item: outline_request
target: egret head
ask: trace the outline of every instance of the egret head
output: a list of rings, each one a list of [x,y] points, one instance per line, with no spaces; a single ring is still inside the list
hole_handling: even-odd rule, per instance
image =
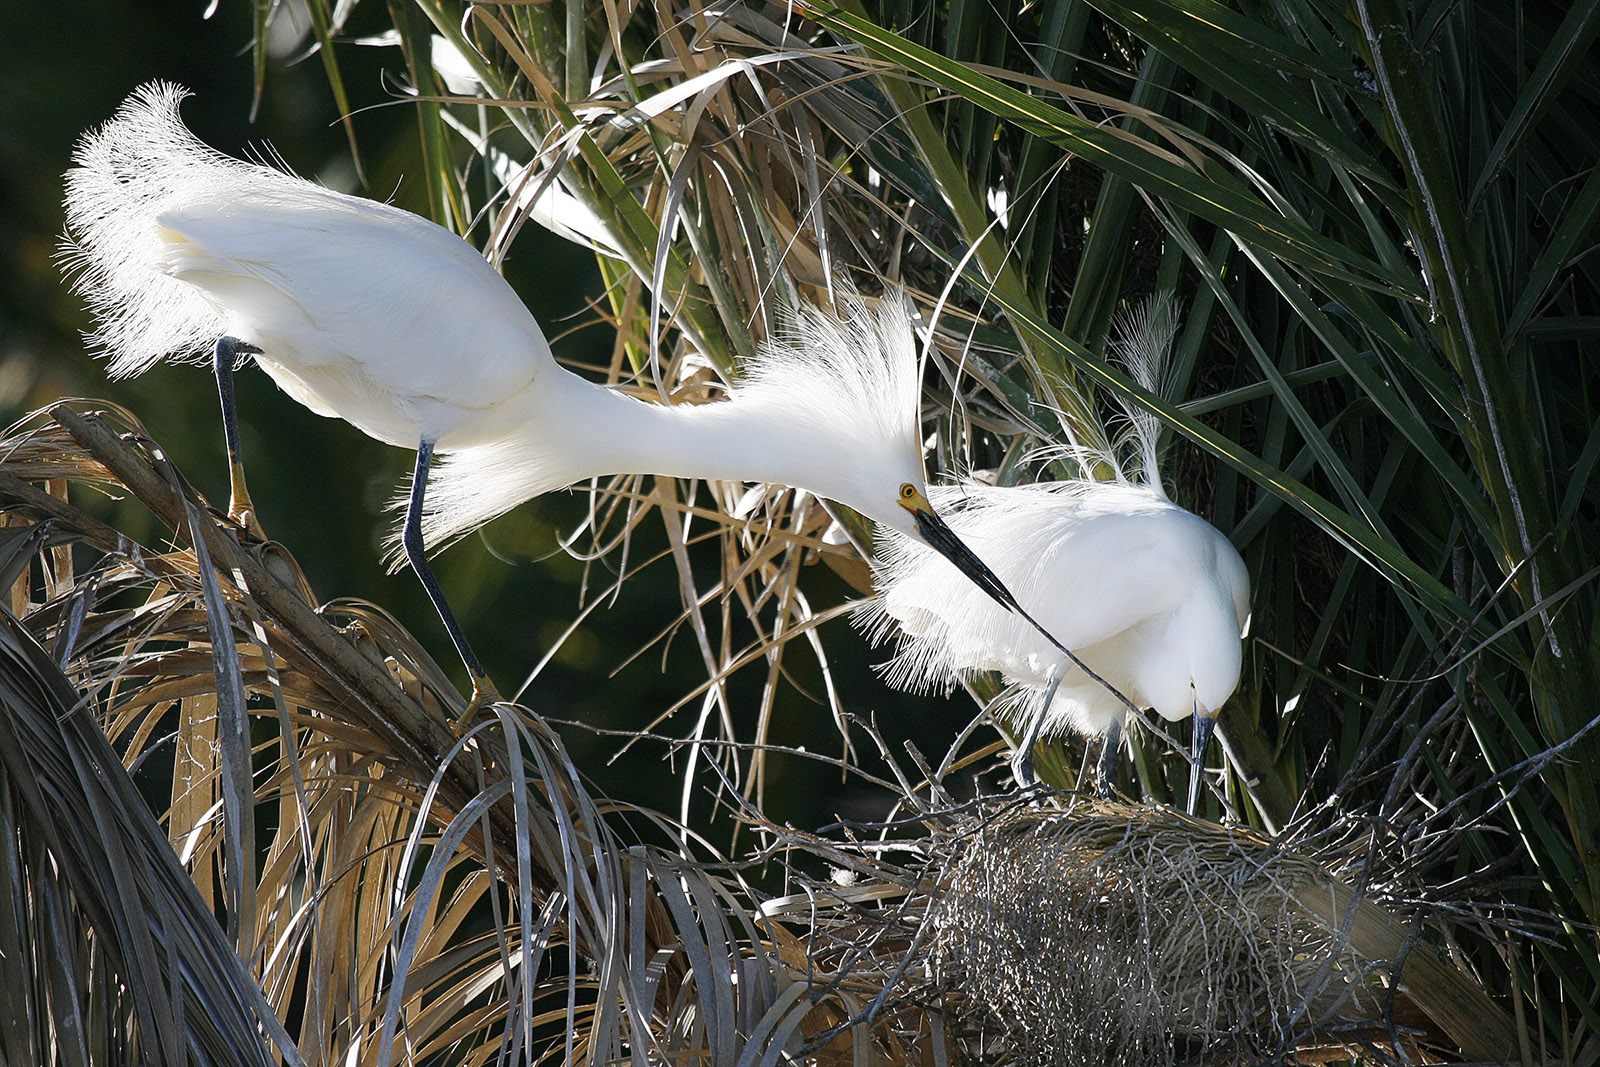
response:
[[[1182,627],[1182,641],[1188,655],[1192,691],[1199,708],[1196,714],[1215,716],[1239,685],[1243,664],[1242,636],[1249,621],[1249,575],[1243,560],[1229,540],[1207,523],[1200,526],[1205,536],[1195,588],[1174,623]]]
[[[742,456],[718,458],[729,468],[751,467],[760,454],[761,480],[802,487],[845,504],[865,516],[939,552],[988,595],[1009,610],[1017,610],[1017,601],[990,569],[958,537],[932,507],[927,496],[917,415],[922,384],[911,306],[897,292],[872,305],[852,293],[841,292],[835,313],[801,305],[745,368],[732,393],[737,405],[756,425]]]

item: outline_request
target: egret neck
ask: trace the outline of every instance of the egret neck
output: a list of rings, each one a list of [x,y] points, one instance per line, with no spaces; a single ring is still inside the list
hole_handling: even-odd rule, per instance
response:
[[[839,502],[942,553],[983,591],[1009,610],[1021,611],[1009,590],[945,524],[923,497],[924,479],[912,436],[892,440],[882,421],[838,419],[819,426],[817,406],[790,405],[773,392],[736,390],[730,399],[711,403],[671,405],[638,400],[616,389],[597,385],[563,369],[541,380],[506,408],[503,436],[453,449],[437,463],[423,528],[431,545],[449,540],[529,498],[596,477],[627,473],[794,486]],[[902,490],[909,485],[921,507],[903,506]],[[452,443],[441,437],[442,451]]]

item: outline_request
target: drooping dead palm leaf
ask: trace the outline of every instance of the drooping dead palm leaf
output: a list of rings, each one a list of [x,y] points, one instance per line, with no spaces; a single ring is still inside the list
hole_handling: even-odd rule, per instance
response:
[[[56,943],[78,964],[18,986],[18,1041],[72,1024],[81,1007],[62,993],[105,958],[133,993],[102,977],[105,1040],[158,1048],[169,1063],[192,1041],[210,1062],[267,1062],[265,1050],[216,1053],[230,1041],[275,1034],[281,1052],[313,1062],[437,1061],[484,1062],[566,1046],[580,1062],[611,1062],[632,1048],[703,1048],[745,1041],[736,1019],[699,1010],[704,991],[721,987],[745,1016],[759,1020],[771,1001],[771,967],[750,931],[720,931],[706,903],[723,891],[695,865],[622,840],[584,789],[557,736],[534,715],[506,705],[458,738],[451,716],[462,704],[412,638],[375,608],[345,603],[316,610],[288,554],[220,525],[128,415],[61,406],[0,442],[0,507],[7,518],[4,578],[17,617],[8,644],[9,817],[19,830],[6,861],[50,892],[22,894],[5,935],[31,960]],[[71,484],[135,496],[188,547],[139,545],[73,504]],[[171,802],[159,830],[118,761],[144,779],[150,766],[171,763]],[[129,830],[162,860],[148,876],[128,864]],[[63,756],[19,730],[76,729]],[[72,888],[88,928],[61,926],[64,909]],[[227,771],[230,745],[245,748],[242,786]],[[259,843],[233,829],[243,822],[269,831]],[[44,657],[34,639],[46,641],[73,681]],[[177,975],[213,976],[189,991]],[[700,897],[692,910],[674,906],[685,891]],[[218,1010],[228,979],[242,984]],[[743,965],[753,981],[731,992]],[[173,1000],[140,993],[171,987]],[[233,702],[237,724],[219,709]]]
[[[0,1050],[9,1063],[146,1062],[240,1064],[298,1063],[293,1044],[175,855],[82,699],[50,654],[6,609],[0,614],[0,810],[6,846],[0,853],[8,887],[0,931],[6,1026],[0,1028]]]

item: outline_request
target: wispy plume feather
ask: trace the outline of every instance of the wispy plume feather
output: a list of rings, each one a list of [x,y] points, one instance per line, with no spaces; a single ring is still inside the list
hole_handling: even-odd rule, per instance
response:
[[[227,157],[199,141],[179,120],[179,106],[189,93],[174,84],[157,82],[139,88],[109,121],[81,139],[65,179],[67,231],[59,256],[99,323],[88,340],[111,356],[108,372],[114,377],[135,376],[165,358],[196,361],[207,356],[224,329],[224,317],[199,289],[170,275],[161,268],[163,248],[152,222],[180,189],[190,194],[207,185],[222,187],[246,171],[256,180],[297,181],[272,169]]]
[[[1180,303],[1171,291],[1165,290],[1154,293],[1121,312],[1114,322],[1109,352],[1127,368],[1131,377],[1145,390],[1167,399],[1170,384],[1169,359],[1180,324]],[[1165,495],[1160,473],[1159,445],[1161,432],[1161,421],[1151,412],[1123,399],[1121,404],[1128,420],[1138,480]]]
[[[840,292],[834,314],[809,305],[800,306],[780,324],[780,330],[746,365],[732,392],[734,402],[779,404],[792,410],[814,425],[849,425],[860,435],[883,441],[895,447],[916,451],[916,413],[920,387],[912,308],[899,290],[892,290],[873,305],[851,291]]]

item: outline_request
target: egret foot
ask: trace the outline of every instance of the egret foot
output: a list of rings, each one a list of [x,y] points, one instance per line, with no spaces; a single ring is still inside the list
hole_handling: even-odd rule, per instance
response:
[[[504,701],[493,682],[484,674],[472,672],[473,689],[472,696],[467,706],[452,724],[453,731],[458,738],[464,735],[480,712]]]
[[[266,542],[270,540],[261,524],[253,507],[247,500],[242,507],[237,502],[230,504],[228,517],[243,533],[248,540]]]
[[[246,485],[243,464],[235,457],[230,457],[230,501],[227,516],[251,538],[263,541],[269,540],[260,522],[255,508]]]
[[[255,346],[231,336],[222,336],[215,343],[213,366],[222,410],[224,433],[230,468],[230,491],[229,518],[250,535],[264,541],[268,539],[259,525],[246,484],[232,376],[244,360],[262,351]]]

